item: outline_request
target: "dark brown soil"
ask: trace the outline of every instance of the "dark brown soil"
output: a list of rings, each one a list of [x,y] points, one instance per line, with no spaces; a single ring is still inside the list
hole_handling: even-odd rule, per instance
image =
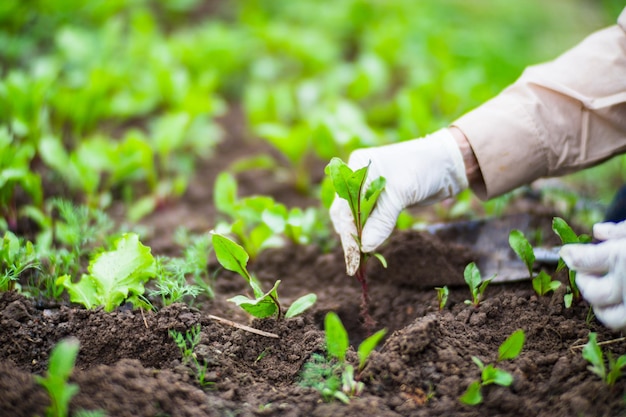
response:
[[[71,402],[72,416],[80,410],[104,410],[107,416],[356,416],[610,416],[625,415],[624,394],[626,378],[609,389],[589,370],[579,347],[586,342],[589,331],[596,331],[601,342],[619,337],[588,317],[589,306],[583,302],[564,309],[562,290],[545,297],[536,296],[529,282],[490,285],[479,308],[464,304],[470,293],[461,283],[463,268],[475,255],[470,248],[424,232],[396,232],[382,251],[389,263],[387,271],[372,263],[369,270],[371,313],[378,327],[390,330],[383,347],[374,352],[361,377],[366,391],[347,405],[340,402],[323,402],[318,392],[298,384],[303,365],[314,352],[323,353],[324,334],[321,328],[326,311],[339,313],[355,345],[366,336],[359,320],[360,287],[354,278],[345,276],[342,253],[338,247],[326,253],[315,247],[288,247],[266,251],[249,267],[266,286],[281,278],[280,296],[286,304],[309,292],[318,293],[318,303],[302,317],[279,321],[272,319],[251,321],[225,299],[245,291],[243,280],[224,270],[217,276],[215,300],[199,299],[193,308],[179,303],[156,312],[130,310],[123,307],[111,313],[72,306],[39,310],[33,302],[11,291],[0,296],[0,416],[44,416],[50,400],[33,378],[46,372],[51,347],[68,335],[79,338],[81,346],[72,380],[81,389]],[[149,243],[157,254],[175,252],[172,237],[176,227],[184,225],[199,233],[208,231],[213,221],[212,186],[216,173],[238,157],[269,150],[243,138],[232,119],[228,121],[229,135],[213,160],[203,166],[184,200],[165,206],[144,222],[153,229]],[[483,389],[484,403],[472,408],[457,400],[471,382],[479,378],[479,370],[470,358],[475,355],[486,363],[495,362],[499,345],[510,334],[521,327],[526,333],[526,343],[519,358],[498,364],[516,377],[511,387],[488,386]],[[172,330],[183,332],[200,323],[202,339],[195,352],[198,359],[208,361],[207,379],[213,384],[203,387],[194,378],[168,332]],[[268,193],[291,206],[313,204],[313,200],[298,195],[268,172],[242,176],[241,194]],[[452,284],[448,305],[440,313],[433,286]],[[213,315],[276,334],[278,339],[258,335],[216,320]],[[604,346],[618,355],[626,352],[626,343],[620,341]]]

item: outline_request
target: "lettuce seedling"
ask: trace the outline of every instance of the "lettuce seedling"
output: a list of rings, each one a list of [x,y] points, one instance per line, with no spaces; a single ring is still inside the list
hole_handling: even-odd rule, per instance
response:
[[[537,276],[532,279],[532,286],[536,293],[540,296],[545,296],[548,292],[557,290],[561,286],[561,282],[557,280],[553,280],[549,274],[542,270]]]
[[[610,352],[607,352],[608,367],[605,363],[604,355],[597,341],[597,334],[593,332],[589,332],[588,341],[583,348],[582,353],[583,358],[589,362],[588,370],[600,377],[605,384],[610,387],[614,385],[617,380],[622,376],[622,370],[626,365],[626,355],[621,355],[616,360]]]
[[[355,275],[362,287],[362,294],[361,315],[367,328],[372,328],[373,320],[369,314],[368,309],[369,299],[366,275],[366,266],[368,259],[372,256],[376,257],[385,268],[387,263],[382,255],[377,253],[371,254],[364,252],[361,248],[361,240],[363,228],[373,209],[379,196],[384,189],[386,181],[384,177],[375,178],[366,188],[366,183],[369,165],[354,171],[339,158],[333,158],[324,170],[331,180],[337,195],[348,202],[356,228],[356,234],[354,238],[358,245],[360,253],[359,262]]]
[[[311,360],[304,365],[301,384],[306,387],[312,387],[320,392],[325,401],[337,399],[347,404],[351,397],[359,396],[364,388],[364,384],[360,380],[360,375],[364,368],[371,353],[377,346],[385,335],[387,330],[382,329],[367,338],[359,345],[358,350],[359,363],[356,376],[354,366],[346,362],[346,354],[349,348],[349,338],[346,330],[337,314],[329,311],[324,319],[327,357],[317,354],[312,355]]]
[[[489,284],[495,277],[495,275],[487,279],[482,278],[480,271],[474,262],[469,263],[464,270],[464,278],[471,291],[472,300],[464,300],[465,304],[472,304],[475,308],[479,306],[482,300],[483,294]]]
[[[218,261],[225,269],[237,273],[247,281],[253,291],[254,299],[241,295],[236,296],[227,300],[234,303],[255,317],[260,318],[270,317],[275,315],[280,319],[283,315],[277,291],[279,285],[281,281],[277,280],[268,292],[264,292],[261,288],[259,281],[247,270],[247,265],[249,256],[243,247],[223,235],[213,232],[212,237],[213,247]],[[290,318],[300,314],[310,307],[315,303],[317,296],[311,293],[297,299],[284,314],[284,318]]]
[[[469,385],[464,394],[460,397],[460,401],[469,405],[477,405],[481,403],[483,399],[481,391],[482,387],[487,385],[494,384],[502,386],[510,386],[513,381],[513,376],[508,372],[499,368],[492,364],[485,365],[478,357],[472,355],[472,361],[477,365],[481,372],[481,379],[473,382]],[[514,332],[499,346],[497,362],[505,360],[512,360],[518,357],[523,347],[525,340],[525,334],[523,330],[519,329]]]
[[[73,337],[60,341],[53,349],[50,355],[47,377],[36,376],[36,382],[41,385],[47,390],[51,403],[46,412],[47,417],[67,417],[69,414],[69,403],[72,397],[78,393],[79,389],[78,385],[67,382],[73,370],[80,344],[77,338]]]
[[[99,306],[104,306],[105,311],[110,312],[126,300],[136,305],[143,303],[138,298],[144,294],[144,283],[156,275],[155,261],[151,253],[151,249],[141,244],[137,235],[133,233],[127,233],[115,241],[113,250],[101,252],[91,260],[88,269],[89,274],[83,274],[80,280],[74,283],[69,275],[63,275],[57,279],[57,283],[64,286],[69,292],[71,301],[82,304],[87,308],[95,308]]]

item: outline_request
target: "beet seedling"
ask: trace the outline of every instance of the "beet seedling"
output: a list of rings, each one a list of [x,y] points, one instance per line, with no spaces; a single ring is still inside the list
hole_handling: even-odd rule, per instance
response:
[[[324,170],[331,180],[337,196],[347,201],[353,216],[353,220],[356,228],[356,235],[353,236],[359,247],[359,263],[355,275],[362,287],[362,295],[361,314],[366,328],[371,329],[374,323],[368,311],[369,298],[366,274],[366,266],[368,259],[372,256],[376,257],[385,268],[387,263],[382,255],[377,253],[371,254],[364,252],[361,248],[361,240],[363,228],[373,209],[379,196],[384,189],[386,181],[384,177],[375,178],[366,188],[366,183],[369,165],[354,171],[339,158],[333,158]]]
[[[494,384],[507,387],[511,385],[513,381],[513,376],[508,372],[499,368],[492,364],[485,365],[478,357],[472,355],[472,361],[477,365],[481,372],[481,376],[480,380],[472,382],[468,387],[464,394],[459,398],[461,402],[468,405],[477,405],[481,403],[483,399],[481,391],[482,387],[487,385]],[[525,334],[523,330],[519,329],[514,332],[499,346],[497,362],[514,359],[518,357],[523,347],[525,340]]]
[[[474,262],[469,263],[464,270],[464,277],[465,281],[469,287],[472,296],[472,300],[464,300],[465,304],[472,304],[475,308],[479,306],[483,296],[483,294],[489,284],[495,277],[495,275],[487,279],[483,280],[480,271]]]
[[[539,296],[545,296],[548,292],[557,290],[561,285],[561,281],[553,280],[551,276],[542,270],[533,279],[533,266],[535,262],[535,254],[532,246],[520,230],[514,229],[509,233],[509,244],[514,251],[526,266],[529,273],[529,277],[532,278],[532,287]]]
[[[608,367],[606,363],[605,365],[604,355],[597,341],[597,335],[593,332],[589,332],[588,341],[583,348],[582,353],[583,358],[591,364],[588,368],[590,371],[600,377],[605,384],[610,387],[614,385],[617,380],[622,376],[622,370],[626,365],[626,355],[622,355],[615,359],[611,353],[607,352]]]
[[[248,272],[247,267],[249,256],[243,247],[224,236],[213,232],[212,237],[213,246],[218,262],[226,269],[237,273],[247,281],[253,292],[255,298],[251,298],[241,295],[236,296],[227,300],[234,303],[256,318],[267,318],[275,315],[280,319],[283,315],[277,291],[279,285],[281,281],[277,280],[268,292],[264,292],[261,288],[259,281],[253,275]],[[310,293],[297,299],[284,314],[284,318],[290,318],[300,314],[313,305],[318,297],[314,294]]]
[[[562,244],[579,243],[587,243],[591,241],[591,237],[585,234],[577,235],[567,223],[566,221],[558,217],[553,218],[552,227],[553,230],[561,240]],[[568,282],[569,280],[568,293],[564,295],[564,300],[566,307],[570,307],[574,299],[579,301],[581,295],[575,280],[576,276],[576,272],[568,269]],[[557,272],[566,267],[565,262],[560,258],[557,268]]]
[[[333,312],[328,312],[324,319],[327,357],[317,354],[313,354],[310,361],[304,365],[301,384],[306,387],[312,387],[320,392],[325,401],[337,399],[347,404],[351,397],[359,396],[364,388],[364,384],[360,380],[360,375],[364,368],[370,355],[386,334],[386,329],[380,330],[367,338],[359,345],[358,350],[359,363],[356,375],[354,366],[346,362],[346,354],[349,348],[349,338],[341,319]]]

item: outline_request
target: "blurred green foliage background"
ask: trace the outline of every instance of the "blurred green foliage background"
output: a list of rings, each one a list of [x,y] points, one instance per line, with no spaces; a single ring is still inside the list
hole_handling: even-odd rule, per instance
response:
[[[221,135],[215,120],[230,105],[242,105],[251,137],[271,142],[296,166],[310,153],[320,158],[345,157],[355,148],[418,137],[444,126],[512,83],[525,67],[554,57],[596,30],[614,23],[624,4],[616,0],[529,0],[522,2],[506,0],[332,0],[238,0],[232,1],[186,0],[3,0],[0,4],[0,154],[21,156],[17,158],[0,157],[0,209],[6,218],[16,215],[15,188],[24,189],[35,206],[52,193],[73,193],[91,205],[106,206],[114,194],[131,202],[142,196],[136,217],[153,209],[161,198],[183,194],[199,158],[208,158]],[[621,157],[604,166],[567,179],[578,193],[605,204],[626,176],[626,162]],[[43,192],[41,182],[63,184]]]

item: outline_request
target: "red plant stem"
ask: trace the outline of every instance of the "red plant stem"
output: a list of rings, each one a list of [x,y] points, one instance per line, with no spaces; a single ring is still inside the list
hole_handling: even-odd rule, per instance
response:
[[[362,289],[362,293],[361,310],[360,314],[363,321],[364,328],[366,329],[368,336],[372,334],[373,329],[375,325],[375,322],[369,313],[369,299],[368,286],[366,277],[365,262],[361,262],[357,271],[355,275],[357,279],[361,285]]]

